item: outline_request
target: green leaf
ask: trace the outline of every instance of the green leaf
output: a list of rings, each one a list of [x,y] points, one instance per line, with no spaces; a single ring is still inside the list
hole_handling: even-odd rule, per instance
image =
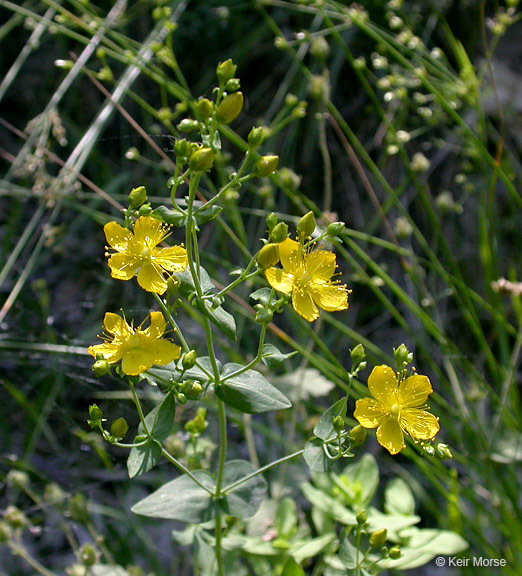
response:
[[[246,413],[252,414],[288,408],[293,404],[276,388],[269,383],[263,375],[256,371],[252,370],[248,370],[223,382],[216,388],[215,392],[218,397],[228,405]],[[224,366],[222,372],[223,378],[243,368],[242,364],[230,363]]]
[[[400,478],[393,478],[387,485],[385,491],[385,499],[384,508],[388,514],[406,515],[410,515],[414,514],[415,508],[415,502],[413,494],[411,490],[404,480]]]
[[[316,472],[325,472],[332,466],[332,462],[326,455],[323,448],[323,441],[319,438],[313,438],[307,442],[304,448],[303,457],[310,470]]]
[[[421,521],[420,517],[416,515],[399,515],[385,514],[373,507],[368,508],[368,520],[371,530],[377,530],[385,527],[390,532],[398,532],[410,527]]]
[[[352,464],[346,467],[342,475],[338,476],[340,482],[340,486],[346,486],[346,496],[350,499],[350,503],[358,508],[363,508],[367,506],[373,497],[378,486],[379,480],[379,471],[374,457],[369,454],[364,454],[357,463]]]
[[[162,442],[171,434],[174,422],[174,418],[176,405],[173,393],[169,392],[155,408],[145,417],[145,421],[148,431],[155,440]],[[138,428],[139,435],[147,435],[141,422]]]
[[[149,517],[172,519],[190,523],[198,523],[205,522],[213,518],[216,512],[216,507],[209,493],[193,481],[189,476],[183,475],[164,485],[147,497],[134,505],[131,509],[134,513]],[[208,490],[214,490],[214,481],[208,473],[201,471],[196,471],[192,473]]]
[[[188,267],[182,272],[174,274],[180,282],[180,292],[186,297],[195,294],[196,290],[190,267]],[[204,294],[207,294],[213,290],[215,286],[206,270],[201,265],[199,268],[199,283]]]
[[[297,525],[298,521],[297,516],[296,505],[294,499],[287,497],[282,500],[277,509],[275,520],[275,526],[278,536],[279,537],[288,539],[292,537],[297,530]]]
[[[347,570],[354,570],[359,564],[363,556],[363,553],[357,550],[357,549],[349,540],[346,534],[346,530],[343,530],[340,537],[341,542],[340,545],[338,555]]]
[[[301,490],[309,502],[324,512],[329,516],[338,522],[345,525],[356,525],[357,523],[356,516],[339,502],[320,490],[315,488],[309,484],[301,484]]]
[[[275,367],[281,364],[284,360],[288,359],[297,354],[297,350],[288,354],[281,353],[277,347],[271,344],[264,344],[262,348],[262,359],[263,363],[269,367]]]
[[[236,331],[236,325],[234,317],[220,306],[213,308],[211,301],[207,300],[202,301],[196,298],[193,302],[196,308],[211,320],[211,322],[225,334],[229,338],[233,340],[237,340]]]
[[[346,414],[347,396],[338,401],[325,412],[323,413],[314,429],[314,435],[326,441],[333,437],[337,436],[333,424],[333,418],[340,416],[344,418]]]
[[[297,561],[295,562],[300,563],[305,559],[313,557],[319,554],[336,538],[336,534],[334,532],[322,535],[321,536],[294,544],[289,551],[290,555]]]
[[[138,447],[131,448],[127,461],[127,466],[129,477],[131,478],[138,476],[147,472],[155,466],[161,458],[162,450],[162,446],[158,441],[149,438],[146,443]],[[135,443],[143,440],[143,436],[137,436],[134,441]]]
[[[240,518],[250,518],[256,513],[267,492],[267,482],[260,474],[250,479],[231,491],[227,492],[221,504],[223,509],[228,515]],[[224,486],[230,485],[256,471],[258,469],[249,462],[242,460],[233,460],[225,463],[223,478]]]
[[[166,207],[162,205],[155,209],[151,214],[152,217],[164,223],[176,226],[177,227],[181,227],[185,225],[187,221],[187,217],[179,211],[173,211]]]
[[[202,210],[197,211],[194,215],[197,225],[200,225],[207,222],[211,221],[219,215],[223,209],[222,207],[216,205],[212,205],[208,208],[202,207]]]
[[[291,556],[285,564],[282,572],[282,576],[305,576],[305,572],[303,570],[296,562]]]
[[[178,382],[189,379],[197,380],[203,383],[209,382],[209,378],[205,372],[198,366],[200,366],[208,372],[212,374],[213,370],[212,364],[209,357],[198,357],[196,366],[184,372],[179,368],[176,362],[172,362],[167,365],[159,367],[154,367],[142,374],[148,382],[154,384],[158,381],[165,383],[171,382]],[[221,363],[217,361],[218,368],[221,369]]]
[[[250,298],[256,301],[265,306],[269,304],[272,291],[270,288],[264,287],[250,294]]]

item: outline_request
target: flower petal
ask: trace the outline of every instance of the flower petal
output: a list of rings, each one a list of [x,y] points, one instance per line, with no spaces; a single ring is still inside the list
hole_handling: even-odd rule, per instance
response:
[[[143,246],[147,246],[150,248],[154,248],[169,235],[168,228],[163,225],[159,220],[149,216],[142,216],[137,219],[134,226],[134,234],[138,242]]]
[[[138,347],[127,350],[123,355],[121,365],[122,371],[128,375],[137,375],[145,371],[154,364],[152,356],[146,348],[147,347]]]
[[[290,274],[293,274],[301,267],[303,252],[301,245],[297,242],[288,238],[278,244],[281,266],[282,264],[284,271]]]
[[[167,340],[159,340],[147,347],[149,353],[152,358],[154,365],[165,365],[180,358],[181,352],[181,347]]]
[[[111,269],[111,276],[116,279],[125,280],[130,280],[135,274],[140,262],[139,260],[130,256],[126,253],[116,253],[111,255],[108,261],[108,265]]]
[[[108,244],[114,249],[118,251],[123,251],[127,247],[128,243],[132,237],[132,232],[125,228],[115,222],[108,222],[104,227],[104,231]]]
[[[426,376],[414,374],[403,381],[399,387],[399,396],[401,405],[406,408],[412,408],[419,407],[425,404],[429,395],[433,390],[429,378]]]
[[[278,268],[273,267],[265,270],[265,276],[269,284],[276,290],[285,294],[291,294],[293,287],[293,276]]]
[[[427,411],[413,408],[406,408],[401,411],[401,425],[412,438],[422,440],[428,440],[434,437],[440,430],[440,426],[437,418]]]
[[[336,257],[334,253],[324,250],[317,250],[306,255],[305,260],[305,267],[309,275],[324,280],[330,280],[335,273],[336,263]]]
[[[308,322],[312,322],[319,317],[319,312],[309,292],[304,290],[294,290],[292,293],[292,304],[297,313],[307,320]]]
[[[387,407],[391,408],[391,406],[397,402],[396,398],[396,394],[398,383],[396,375],[392,368],[386,365],[382,365],[374,368],[369,377],[368,378],[368,387],[373,397]]]
[[[169,248],[156,248],[154,251],[154,263],[171,272],[183,272],[188,265],[187,251],[181,246],[172,246]]]
[[[95,359],[97,355],[101,354],[106,361],[111,364],[118,362],[122,356],[121,347],[110,343],[104,343],[99,345],[89,346],[88,351]]]
[[[382,424],[378,427],[376,437],[377,437],[377,441],[393,455],[399,453],[404,447],[404,439],[402,431],[396,418],[390,416],[382,422]]]
[[[160,338],[164,334],[166,327],[166,321],[161,312],[155,311],[150,313],[150,326],[143,331],[147,339],[156,340]]]
[[[114,336],[119,339],[125,338],[126,339],[132,334],[132,330],[125,320],[125,319],[118,315],[118,314],[107,312],[104,317],[103,325],[106,331]]]
[[[317,281],[314,279],[308,288],[312,295],[314,302],[321,308],[329,312],[345,310],[349,307],[348,300],[348,291],[346,285],[332,284],[331,282]]]
[[[353,415],[364,428],[376,428],[387,415],[387,413],[382,404],[373,399],[367,398],[356,400],[356,408]]]
[[[137,280],[140,287],[149,292],[153,292],[159,294],[163,294],[167,288],[167,283],[161,273],[161,268],[148,261],[144,261],[140,270],[139,269]]]

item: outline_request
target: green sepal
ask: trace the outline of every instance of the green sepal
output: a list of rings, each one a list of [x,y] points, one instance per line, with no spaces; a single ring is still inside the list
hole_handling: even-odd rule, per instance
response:
[[[271,368],[280,365],[281,363],[297,354],[297,350],[288,354],[284,354],[275,346],[271,344],[264,344],[262,348],[262,362],[267,366]]]
[[[177,211],[171,210],[165,206],[162,205],[155,209],[151,214],[152,217],[164,223],[172,225],[176,227],[182,227],[186,225],[187,221],[187,216]]]
[[[265,376],[254,370],[248,370],[240,374],[227,380],[218,386],[215,391],[216,395],[224,402],[228,405],[245,413],[253,414],[288,408],[292,406],[288,398],[266,380]],[[224,377],[244,367],[242,365],[234,363],[224,365],[221,375]]]
[[[140,446],[131,448],[127,461],[127,465],[128,473],[130,478],[146,473],[150,470],[157,464],[161,457],[162,451],[161,443],[156,440],[149,438],[146,443]],[[144,440],[144,436],[137,436],[133,441],[137,443]]]

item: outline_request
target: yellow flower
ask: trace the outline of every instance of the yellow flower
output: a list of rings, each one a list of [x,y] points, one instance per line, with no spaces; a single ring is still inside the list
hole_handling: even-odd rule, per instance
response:
[[[116,251],[111,254],[108,262],[112,277],[121,280],[129,280],[137,273],[138,284],[146,291],[162,294],[167,290],[167,282],[162,274],[166,273],[182,272],[188,265],[186,249],[181,246],[162,248],[157,246],[169,235],[168,226],[149,216],[138,218],[134,225],[134,233],[114,222],[107,223],[104,227],[105,236],[110,247]]]
[[[170,341],[162,338],[166,327],[166,322],[161,312],[150,312],[150,326],[144,329],[140,326],[135,328],[127,323],[125,319],[114,313],[106,313],[104,319],[104,327],[109,336],[101,336],[105,343],[89,347],[88,352],[96,358],[100,354],[110,365],[121,361],[121,367],[123,372],[128,375],[137,375],[149,369],[154,365],[165,365],[180,358],[181,348]]]
[[[348,297],[349,291],[346,286],[330,281],[336,270],[336,258],[334,253],[324,250],[319,250],[312,252],[305,250],[301,244],[289,238],[278,244],[281,265],[283,269],[272,267],[265,270],[266,279],[274,289],[285,294],[291,294],[293,307],[297,312],[310,323],[319,317],[318,307],[330,312],[343,310],[348,308]]]
[[[385,365],[381,365],[374,368],[368,379],[368,387],[373,398],[365,398],[357,400],[354,416],[364,428],[377,428],[377,441],[392,454],[397,454],[405,447],[403,433],[404,431],[415,440],[430,440],[437,434],[440,428],[437,418],[425,410],[428,396],[433,391],[428,377],[416,374],[405,379],[399,384],[396,374],[391,368]]]

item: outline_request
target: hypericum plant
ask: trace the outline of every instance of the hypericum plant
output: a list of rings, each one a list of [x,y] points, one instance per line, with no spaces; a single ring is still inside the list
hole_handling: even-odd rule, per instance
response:
[[[214,550],[206,574],[225,574],[224,537],[233,524],[232,517],[243,521],[254,516],[268,492],[262,473],[302,454],[312,471],[325,472],[338,459],[354,456],[352,449],[364,442],[366,428],[377,428],[377,440],[394,455],[404,447],[404,434],[429,443],[439,430],[435,417],[421,409],[432,389],[426,376],[406,375],[405,369],[412,357],[403,346],[397,349],[398,373],[387,367],[376,367],[368,382],[374,399],[359,400],[355,414],[361,425],[347,431],[345,421],[348,395],[322,414],[307,447],[260,468],[245,460],[227,460],[227,407],[251,414],[291,408],[291,401],[256,368],[261,362],[272,368],[290,357],[264,341],[274,315],[291,302],[293,309],[309,323],[319,318],[319,308],[330,313],[347,309],[350,290],[339,281],[333,281],[337,266],[335,253],[323,248],[323,243],[336,241],[345,224],[333,222],[317,235],[315,217],[311,211],[298,221],[295,240],[289,237],[288,225],[272,213],[266,217],[267,235],[261,247],[231,283],[218,290],[201,263],[198,232],[208,222],[219,216],[228,193],[239,190],[246,181],[271,175],[277,168],[278,156],[257,153],[267,134],[264,128],[253,128],[248,137],[248,147],[238,170],[229,175],[229,181],[209,199],[199,192],[200,183],[220,154],[222,129],[240,114],[244,101],[231,59],[217,66],[218,85],[213,92],[214,99],[199,99],[192,107],[194,118],[182,119],[177,128],[195,138],[174,140],[175,171],[169,181],[171,206],[151,206],[143,185],[131,191],[123,225],[111,221],[103,227],[109,248],[108,264],[114,279],[130,281],[136,276],[138,285],[153,296],[160,310],[150,312],[149,323],[136,326],[124,316],[110,311],[105,314],[103,343],[89,347],[97,376],[107,374],[115,364],[117,374],[129,384],[141,423],[132,443],[122,443],[129,427],[123,418],[118,418],[106,431],[102,412],[95,404],[90,407],[88,423],[114,445],[130,449],[127,465],[130,478],[148,472],[163,456],[182,473],[133,506],[133,512],[150,517],[173,519],[191,524],[204,524],[207,544]],[[224,363],[218,358],[213,327],[221,331],[228,339],[236,339],[236,319],[225,309],[228,296],[237,286],[264,274],[269,286],[255,290],[250,296],[256,303],[253,320],[259,327],[257,353],[249,363]],[[219,422],[217,465],[212,473],[197,467],[208,455],[202,436],[207,426],[207,408],[199,407],[195,417],[184,425],[190,439],[187,465],[176,454],[170,439],[177,405],[202,401],[215,404]],[[177,317],[184,298],[200,318],[205,344],[192,345]],[[162,397],[153,410],[146,415],[135,386],[144,380],[160,389]],[[351,353],[353,364],[350,381],[366,366],[364,349],[359,344]],[[165,245],[172,226],[185,229],[185,245]],[[298,575],[303,557],[294,556],[289,565]],[[176,192],[188,185],[188,194],[182,201]],[[358,534],[362,534],[367,522],[360,522]]]

